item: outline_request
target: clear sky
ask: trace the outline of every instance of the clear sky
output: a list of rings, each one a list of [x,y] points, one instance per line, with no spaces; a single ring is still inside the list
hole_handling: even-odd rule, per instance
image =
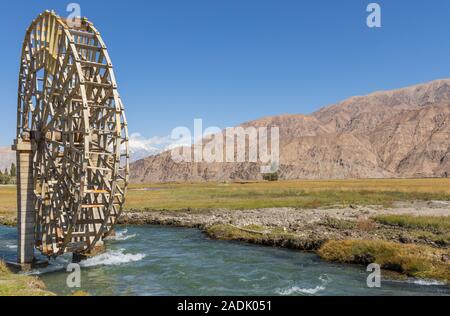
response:
[[[130,131],[147,137],[168,135],[175,126],[193,127],[193,118],[203,118],[205,126],[226,127],[263,116],[288,113],[309,113],[321,107],[355,95],[365,94],[376,90],[396,88],[450,76],[450,0],[391,0],[387,1],[341,0],[220,0],[98,1],[76,1],[81,5],[82,15],[93,21],[105,40],[114,65],[120,92],[126,108]],[[32,19],[45,9],[54,9],[60,16],[66,16],[66,6],[71,1],[15,0],[2,5],[0,24],[2,35],[0,54],[0,103],[2,111],[0,117],[0,145],[9,145],[15,134],[17,81],[21,44],[26,30]],[[382,8],[382,29],[369,29],[366,24],[366,7],[371,2],[378,2]]]

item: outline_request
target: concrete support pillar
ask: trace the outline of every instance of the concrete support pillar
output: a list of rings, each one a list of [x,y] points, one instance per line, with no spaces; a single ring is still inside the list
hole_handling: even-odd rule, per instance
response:
[[[34,242],[35,220],[34,197],[34,189],[32,163],[33,163],[33,154],[31,141],[29,140],[17,139],[13,146],[13,150],[16,150],[17,170],[17,202],[18,248],[18,264],[32,264],[34,260]]]

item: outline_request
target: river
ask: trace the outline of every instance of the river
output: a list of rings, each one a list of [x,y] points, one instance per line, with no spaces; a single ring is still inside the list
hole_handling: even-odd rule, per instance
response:
[[[420,280],[394,281],[382,280],[381,288],[367,288],[366,281],[368,274],[362,266],[333,264],[323,261],[314,254],[234,242],[210,240],[196,229],[155,226],[131,226],[118,228],[116,238],[106,241],[106,252],[81,263],[81,289],[93,295],[265,295],[450,295],[450,288],[436,282]],[[66,286],[66,280],[69,274],[65,269],[71,256],[65,255],[53,261],[48,268],[32,271],[46,283],[48,289],[59,294],[69,294],[75,290]],[[0,225],[0,257],[9,260],[14,260],[16,253],[16,229]]]

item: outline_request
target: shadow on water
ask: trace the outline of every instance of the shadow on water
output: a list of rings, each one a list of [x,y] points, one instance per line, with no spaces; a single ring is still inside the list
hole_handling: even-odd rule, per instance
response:
[[[210,240],[199,231],[194,229],[154,226],[130,226],[118,228],[116,237],[106,241],[108,251],[81,263],[81,289],[93,295],[450,295],[449,287],[437,283],[418,280],[398,281],[383,281],[380,289],[369,289],[366,284],[367,273],[363,267],[328,263],[323,261],[314,254],[242,243]],[[69,274],[65,269],[70,260],[70,254],[57,258],[47,269],[32,271],[43,279],[49,289],[59,294],[68,294],[77,289],[67,288],[66,281]],[[16,236],[14,228],[0,226],[0,257],[13,261],[16,255]]]

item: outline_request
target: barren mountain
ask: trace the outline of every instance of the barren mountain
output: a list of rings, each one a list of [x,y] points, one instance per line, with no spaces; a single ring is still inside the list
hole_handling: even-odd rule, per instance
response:
[[[280,130],[280,166],[278,174],[281,179],[375,178],[396,177],[450,177],[450,78],[397,90],[377,92],[366,96],[353,97],[337,104],[326,107],[310,115],[288,115],[268,117],[242,124],[242,127],[278,126]],[[249,180],[261,179],[260,163],[175,163],[169,151],[134,162],[131,166],[131,179],[135,182],[203,181]],[[247,150],[247,146],[239,147],[235,150]]]

